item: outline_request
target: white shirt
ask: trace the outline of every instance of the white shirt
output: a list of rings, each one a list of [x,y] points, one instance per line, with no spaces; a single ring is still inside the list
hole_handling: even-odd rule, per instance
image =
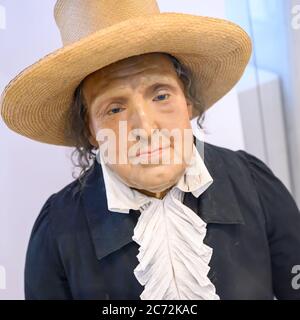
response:
[[[193,145],[193,156],[191,164],[186,169],[179,181],[170,189],[163,199],[151,197],[131,188],[122,182],[119,178],[104,162],[101,153],[100,157],[106,191],[108,209],[113,212],[129,213],[129,209],[140,210],[141,214],[135,227],[132,239],[140,246],[137,257],[139,264],[134,270],[134,274],[140,284],[144,286],[144,290],[140,296],[141,300],[212,300],[219,299],[214,286],[207,276],[210,268],[209,264],[212,254],[212,248],[203,243],[206,233],[206,223],[192,210],[182,203],[184,192],[191,192],[195,197],[199,197],[213,182],[213,181],[195,145]]]

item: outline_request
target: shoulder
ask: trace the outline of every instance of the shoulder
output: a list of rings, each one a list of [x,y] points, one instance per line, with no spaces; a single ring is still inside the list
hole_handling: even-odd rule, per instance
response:
[[[51,195],[48,200],[53,208],[54,207],[57,209],[61,209],[65,210],[75,205],[79,201],[86,186],[90,181],[90,177],[94,173],[95,165],[94,163],[85,173],[82,177],[82,182],[78,178],[74,180],[56,192]]]
[[[203,147],[203,155],[207,162],[212,162],[214,166],[225,166],[226,171],[231,174],[236,174],[245,176],[251,173],[256,166],[260,166],[268,171],[270,170],[263,161],[259,159],[253,155],[243,150],[233,150],[228,148],[215,145],[210,143],[204,142]]]
[[[231,177],[232,183],[239,185],[240,187],[244,187],[244,183],[248,187],[253,187],[262,201],[270,200],[272,198],[280,200],[290,204],[291,206],[295,207],[295,202],[290,192],[279,178],[267,164],[256,156],[244,150],[234,150],[206,143],[204,144],[205,152],[205,157],[207,158],[207,162],[212,161],[214,167],[218,166],[222,166]],[[222,164],[218,163],[222,162]]]
[[[227,167],[235,168],[235,170],[246,169],[250,172],[252,176],[260,174],[270,176],[268,177],[276,178],[275,174],[266,163],[257,157],[250,153],[244,150],[239,149],[237,150],[233,150],[228,148],[215,145],[205,142],[204,145],[205,154],[216,161],[222,161],[226,163]]]
[[[82,195],[84,192],[85,185],[88,181],[89,176],[93,171],[93,166],[88,169],[83,178],[84,185],[80,182],[78,178],[74,180],[56,192],[50,195],[45,202],[40,210],[33,227],[32,233],[34,233],[37,228],[41,228],[43,223],[44,227],[49,226],[55,234],[65,231],[73,226],[77,220],[81,218],[81,212],[80,208],[82,205]]]
[[[72,195],[74,191],[78,189],[78,182],[75,180],[67,185],[63,188],[55,193],[51,194],[44,203],[39,212],[36,218],[32,228],[30,239],[30,244],[34,241],[40,241],[37,239],[42,239],[46,238],[53,237],[53,232],[57,228],[52,224],[58,225],[58,220],[63,221],[68,221],[64,219],[70,210],[67,209],[74,207],[74,198]]]
[[[243,157],[243,153],[248,154],[247,152],[240,150],[234,150],[209,143],[207,142],[200,142],[200,144],[203,143],[202,144],[200,148],[203,153],[204,157],[207,156],[212,161],[223,161],[227,162],[236,161],[244,161]]]
[[[65,208],[73,204],[74,202],[80,194],[81,187],[78,179],[76,179],[65,186],[51,195],[50,196],[47,201],[49,201],[52,207],[54,206],[57,208]]]
[[[227,148],[217,146],[207,143],[205,143],[206,154],[212,159],[218,159],[214,161],[222,161],[225,165],[226,171],[230,174],[232,183],[244,189],[244,183],[253,187],[267,219],[270,226],[272,220],[279,220],[289,217],[290,220],[299,221],[299,211],[296,202],[291,193],[280,179],[266,163],[252,154],[243,150],[231,150]]]

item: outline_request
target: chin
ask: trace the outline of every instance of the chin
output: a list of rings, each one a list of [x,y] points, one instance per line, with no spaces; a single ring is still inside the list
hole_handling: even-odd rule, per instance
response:
[[[143,181],[141,181],[145,186],[155,188],[155,186],[160,186],[163,181],[167,184],[172,181],[177,181],[183,173],[184,171],[184,167],[183,169],[181,165],[168,165],[166,169],[166,165],[151,165],[151,166],[147,168],[143,168],[139,174],[139,176],[143,178]],[[148,185],[147,182],[148,178],[151,182],[151,186]],[[167,188],[165,188],[161,190],[155,190],[155,192],[158,192],[163,191]]]
[[[185,167],[183,164],[149,164],[145,165],[141,165],[141,172],[146,172],[144,173],[151,172],[153,173],[151,174],[155,174],[156,173],[162,176],[169,175],[171,176],[177,173],[179,173],[183,171]]]

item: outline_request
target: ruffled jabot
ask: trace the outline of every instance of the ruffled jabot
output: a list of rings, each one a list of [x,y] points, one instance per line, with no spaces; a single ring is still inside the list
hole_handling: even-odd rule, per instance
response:
[[[137,256],[139,263],[134,270],[134,274],[139,283],[144,286],[144,290],[140,296],[141,300],[212,300],[219,299],[214,286],[207,275],[210,269],[209,264],[213,250],[203,242],[206,235],[206,223],[192,210],[182,203],[184,192],[191,192],[197,198],[214,182],[194,144],[193,149],[193,161],[178,182],[169,191],[162,200],[150,197],[124,184],[112,170],[102,161],[101,163],[105,184],[109,211],[129,213],[129,209],[140,210],[141,214],[135,227],[132,239],[139,245],[139,252]]]

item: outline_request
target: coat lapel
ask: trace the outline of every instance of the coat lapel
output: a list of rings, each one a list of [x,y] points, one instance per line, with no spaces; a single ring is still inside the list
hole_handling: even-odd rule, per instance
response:
[[[87,178],[86,185],[83,190],[81,199],[96,253],[97,259],[101,259],[107,255],[121,248],[132,241],[133,230],[138,220],[140,212],[137,210],[130,210],[129,214],[114,212],[110,212],[107,207],[107,201],[105,187],[101,166],[95,161]],[[183,203],[190,208],[203,219],[206,223],[233,224],[245,224],[244,220],[240,210],[238,202],[230,180],[222,159],[212,145],[204,143],[205,156],[204,162],[208,170],[214,181],[210,187],[198,198],[194,197],[191,192],[185,193]]]

